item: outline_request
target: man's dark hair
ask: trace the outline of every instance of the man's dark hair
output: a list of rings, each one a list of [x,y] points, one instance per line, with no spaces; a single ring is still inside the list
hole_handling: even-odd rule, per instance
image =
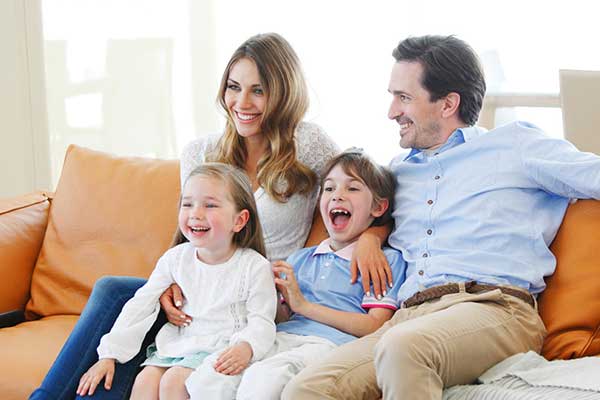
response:
[[[458,93],[460,97],[459,116],[462,121],[469,125],[474,125],[477,121],[483,103],[486,87],[483,70],[478,57],[472,48],[465,42],[453,36],[429,36],[410,37],[400,42],[398,46],[394,49],[392,54],[396,61],[416,62],[420,63],[423,69],[423,73],[421,85],[428,91],[432,102],[440,99],[452,92]]]

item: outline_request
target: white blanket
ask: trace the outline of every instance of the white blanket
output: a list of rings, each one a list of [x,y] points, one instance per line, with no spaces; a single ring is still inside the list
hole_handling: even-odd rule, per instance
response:
[[[548,361],[541,356],[533,352],[529,352],[515,355],[494,366],[479,377],[478,384],[452,387],[444,391],[443,400],[584,400],[600,400],[600,357],[589,357],[565,361],[561,360]]]

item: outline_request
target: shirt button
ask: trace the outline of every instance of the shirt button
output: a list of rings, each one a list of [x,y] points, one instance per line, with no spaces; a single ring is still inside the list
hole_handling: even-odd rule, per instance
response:
[[[331,265],[330,264],[329,262],[325,262],[324,265],[325,266],[327,267]]]
[[[432,201],[431,199],[427,201],[427,204],[431,205],[432,203],[433,205],[433,199]]]
[[[431,235],[432,234],[432,230],[430,229],[428,229],[427,232],[428,235]]]
[[[321,276],[321,279],[325,279],[325,276]]]
[[[435,180],[439,180],[440,178],[439,174],[438,176],[437,174],[434,178]]]
[[[427,253],[423,253],[422,256],[423,258],[427,258],[428,256],[428,254]]]
[[[422,276],[423,274],[424,276],[424,271],[422,270],[420,270],[419,269],[418,274]]]

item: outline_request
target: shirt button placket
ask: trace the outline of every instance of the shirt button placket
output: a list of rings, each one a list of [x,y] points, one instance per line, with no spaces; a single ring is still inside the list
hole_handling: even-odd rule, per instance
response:
[[[334,258],[333,254],[328,254],[327,259],[323,264],[325,268],[326,267],[330,267],[332,263],[333,258]],[[330,269],[328,268],[326,270],[322,271],[322,275],[320,277],[321,280],[325,280],[330,271]]]

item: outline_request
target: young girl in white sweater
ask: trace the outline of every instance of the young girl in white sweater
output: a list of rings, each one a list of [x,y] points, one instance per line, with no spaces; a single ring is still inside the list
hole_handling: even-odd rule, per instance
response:
[[[108,390],[113,380],[115,362],[124,363],[131,359],[139,350],[144,337],[156,319],[160,309],[159,296],[173,283],[178,283],[187,299],[182,311],[193,317],[185,327],[179,327],[168,323],[161,328],[154,344],[149,347],[143,370],[137,375],[131,395],[131,399],[184,398],[234,398],[242,373],[251,361],[260,360],[274,343],[277,299],[270,264],[266,259],[262,234],[250,183],[244,173],[232,166],[219,163],[206,163],[192,171],[183,187],[178,220],[177,245],[168,250],[159,260],[147,283],[127,302],[110,332],[103,336],[98,349],[99,361],[82,376],[77,391],[79,395],[91,395],[103,378]],[[202,375],[202,385],[194,385],[194,377],[187,379],[193,374]]]

